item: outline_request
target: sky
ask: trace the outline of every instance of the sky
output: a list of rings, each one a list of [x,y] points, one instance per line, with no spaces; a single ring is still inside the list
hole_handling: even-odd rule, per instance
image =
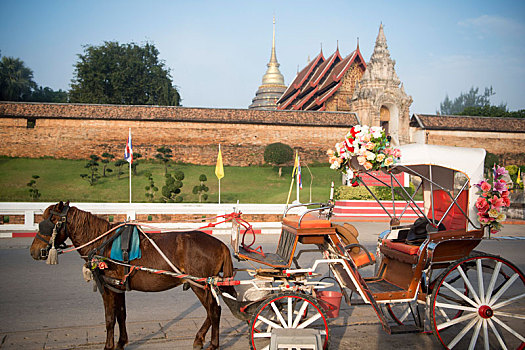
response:
[[[34,80],[39,86],[68,90],[74,74],[74,66],[86,45],[100,46],[106,41],[143,44],[149,42],[155,45],[180,92],[183,107],[204,107],[247,108],[260,84],[271,54],[272,32],[272,17],[276,17],[276,53],[286,85],[291,83],[299,70],[322,49],[325,57],[331,55],[338,45],[343,58],[356,48],[357,40],[364,59],[368,62],[372,54],[379,27],[382,22],[391,57],[396,61],[396,71],[407,93],[413,97],[410,113],[435,113],[446,95],[453,99],[473,87],[483,88],[492,86],[496,94],[490,101],[494,104],[506,103],[509,110],[525,109],[525,1],[488,1],[484,0],[440,1],[347,1],[273,0],[257,1],[155,0],[151,1],[117,0],[106,1],[52,0],[0,0],[0,55],[20,58],[34,73]]]

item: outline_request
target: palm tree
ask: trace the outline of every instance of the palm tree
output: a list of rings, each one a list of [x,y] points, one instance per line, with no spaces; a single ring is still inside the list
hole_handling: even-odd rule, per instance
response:
[[[0,62],[0,100],[9,101],[22,101],[30,95],[32,89],[36,89],[37,85],[33,80],[33,71],[25,66],[24,62],[17,58],[3,56]]]

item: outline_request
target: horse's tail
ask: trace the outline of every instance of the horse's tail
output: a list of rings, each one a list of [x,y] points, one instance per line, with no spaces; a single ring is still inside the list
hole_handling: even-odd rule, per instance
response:
[[[223,276],[224,278],[233,277],[234,273],[233,263],[232,260],[230,251],[226,245],[223,245],[223,259],[222,270]],[[233,286],[224,286],[220,287],[220,289],[223,293],[224,292],[228,293],[236,298],[237,294]]]

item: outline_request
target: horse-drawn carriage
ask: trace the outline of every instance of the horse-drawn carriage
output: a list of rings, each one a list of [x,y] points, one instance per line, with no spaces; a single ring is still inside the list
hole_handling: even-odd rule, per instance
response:
[[[54,238],[49,228],[40,233],[43,237],[33,242],[32,257],[46,256],[53,243],[62,243],[68,235],[95,272],[105,276],[101,281],[107,316],[110,305],[123,305],[117,290],[133,289],[148,291],[167,289],[187,281],[208,311],[208,317],[196,337],[195,348],[202,346],[206,331],[212,326],[211,348],[218,346],[218,294],[237,318],[249,322],[250,344],[253,349],[276,349],[281,344],[303,338],[313,339],[314,347],[328,349],[330,342],[330,317],[334,316],[334,306],[326,301],[327,289],[334,286],[322,273],[327,267],[348,303],[357,298],[373,308],[385,331],[389,333],[414,332],[433,332],[444,346],[449,349],[480,348],[523,349],[525,342],[525,276],[515,265],[501,257],[474,250],[488,234],[478,223],[475,186],[483,177],[484,150],[423,145],[400,146],[402,156],[399,162],[383,171],[390,177],[390,183],[378,179],[394,193],[404,198],[405,206],[400,212],[395,205],[388,229],[379,235],[375,255],[359,243],[357,230],[351,224],[333,220],[333,197],[326,203],[303,204],[299,215],[290,215],[293,205],[284,213],[281,233],[275,253],[269,253],[245,243],[239,232],[243,225],[245,236],[250,227],[237,212],[226,218],[232,221],[231,247],[234,257],[254,266],[243,270],[251,277],[242,279],[234,278],[237,272],[228,256],[224,256],[223,244],[204,234],[190,233],[140,237],[141,257],[123,264],[111,259],[108,251],[100,251],[96,242],[104,228],[83,240],[75,236],[79,229],[72,226],[78,211],[66,210],[58,205],[47,210],[44,216],[55,228]],[[117,311],[109,320],[107,349],[113,347],[113,328],[116,316],[122,333],[117,347],[123,347],[128,338]],[[416,191],[408,191],[399,184],[396,175],[403,171],[418,181]],[[313,252],[321,254],[310,267],[301,267],[298,260],[302,254]],[[419,218],[414,224],[400,225],[404,214],[409,210],[418,214]],[[363,267],[375,265],[373,277],[364,277],[361,273]],[[157,252],[148,253],[156,244],[165,258],[159,260]],[[420,208],[413,197],[423,195],[424,207]],[[105,269],[100,270],[100,263],[106,263]],[[152,278],[143,280],[148,273]]]

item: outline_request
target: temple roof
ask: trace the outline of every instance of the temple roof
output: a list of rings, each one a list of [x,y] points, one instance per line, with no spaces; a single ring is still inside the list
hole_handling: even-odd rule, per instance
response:
[[[469,116],[444,115],[413,114],[409,126],[418,127],[429,130],[445,130],[468,131],[508,132],[514,132],[521,133],[525,132],[525,119],[521,118],[509,118],[491,117]]]
[[[366,70],[366,64],[361,54],[358,46],[353,52],[344,58],[340,55],[339,48],[330,56],[325,59],[322,51],[297,74],[294,80],[283,94],[277,103],[277,109],[310,110],[323,110],[326,108],[325,103],[338,89],[342,85],[343,77],[353,63],[361,64]]]

